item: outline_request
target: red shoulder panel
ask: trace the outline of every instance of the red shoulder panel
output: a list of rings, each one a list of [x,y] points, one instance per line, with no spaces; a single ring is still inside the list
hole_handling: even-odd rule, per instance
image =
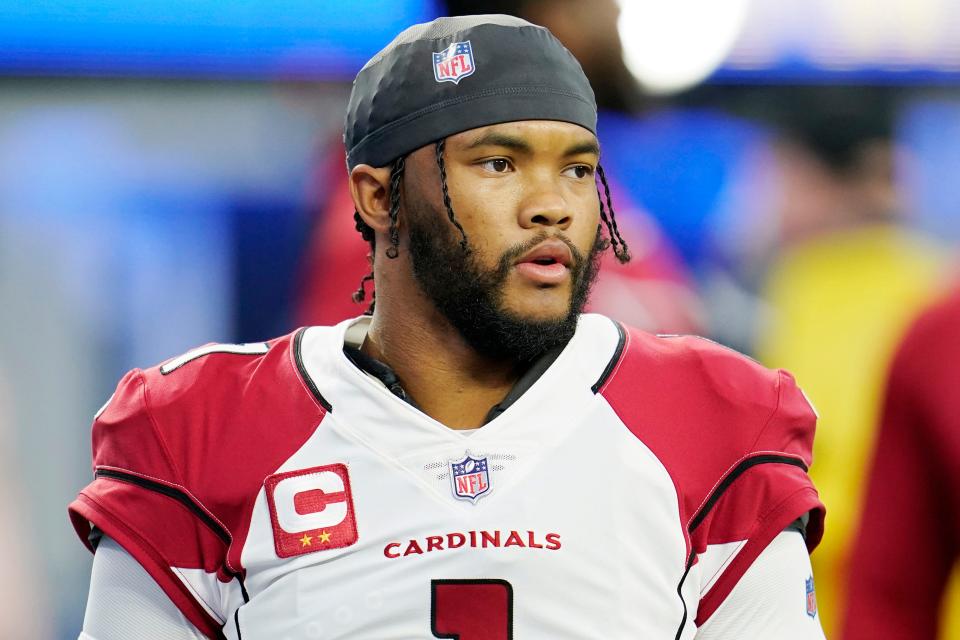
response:
[[[674,481],[691,562],[709,545],[742,540],[749,541],[699,604],[698,625],[711,614],[773,537],[805,512],[814,512],[808,531],[808,544],[812,550],[822,535],[823,508],[806,472],[811,462],[816,415],[788,373],[766,369],[745,356],[710,341],[694,337],[658,337],[629,328],[623,356],[601,392],[626,425],[661,461]]]
[[[227,561],[229,567],[241,572],[240,556],[254,502],[266,476],[270,475],[309,438],[326,413],[323,399],[312,393],[294,358],[302,334],[298,332],[271,342],[268,353],[255,357],[225,353],[209,355],[191,362],[164,376],[157,367],[145,372],[148,403],[164,442],[182,477],[182,482],[227,528],[233,539]]]
[[[217,571],[223,581],[244,577],[240,557],[254,503],[266,476],[272,473],[310,437],[326,413],[324,400],[314,393],[301,375],[294,355],[299,333],[270,342],[266,353],[245,354],[214,352],[187,361],[174,368],[155,367],[145,371],[133,370],[122,379],[115,395],[93,424],[93,455],[96,478],[69,507],[78,534],[86,540],[91,523],[116,539],[141,562],[190,619],[214,638],[220,627],[192,599],[168,567],[175,566]]]

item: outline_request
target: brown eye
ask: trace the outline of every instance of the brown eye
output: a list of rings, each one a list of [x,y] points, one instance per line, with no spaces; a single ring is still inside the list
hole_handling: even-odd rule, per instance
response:
[[[497,158],[484,161],[482,164],[487,169],[497,173],[506,173],[510,168],[510,164],[508,160],[501,158]]]
[[[576,165],[568,168],[565,172],[569,175],[578,179],[582,179],[593,175],[593,168],[587,165]],[[572,172],[572,175],[569,173],[567,172]]]

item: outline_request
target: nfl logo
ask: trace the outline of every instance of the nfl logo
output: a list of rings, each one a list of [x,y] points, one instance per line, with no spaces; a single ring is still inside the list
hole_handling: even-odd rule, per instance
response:
[[[456,498],[470,501],[475,504],[478,499],[489,493],[491,488],[487,457],[477,458],[472,457],[468,451],[463,459],[450,461],[450,474],[453,494]]]
[[[805,580],[806,591],[806,609],[807,615],[814,619],[817,613],[817,604],[813,576]]]
[[[448,81],[458,84],[461,79],[474,73],[475,65],[470,41],[453,43],[441,52],[433,52],[433,66],[436,82],[442,82]]]

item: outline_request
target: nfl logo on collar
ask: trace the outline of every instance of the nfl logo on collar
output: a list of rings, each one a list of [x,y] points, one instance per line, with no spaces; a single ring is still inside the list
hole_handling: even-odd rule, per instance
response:
[[[487,457],[471,457],[469,450],[463,459],[450,461],[450,474],[452,491],[455,498],[470,501],[475,504],[482,497],[488,494],[491,488]]]
[[[476,67],[473,56],[471,41],[451,43],[445,50],[438,52],[433,52],[433,68],[436,82],[452,82],[457,85],[461,79],[474,73]]]

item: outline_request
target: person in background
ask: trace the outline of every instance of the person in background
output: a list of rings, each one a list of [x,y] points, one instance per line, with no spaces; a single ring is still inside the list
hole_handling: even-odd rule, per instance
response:
[[[889,374],[876,447],[869,477],[864,509],[852,556],[848,600],[843,640],[935,640],[960,637],[956,592],[945,600],[949,576],[960,552],[960,396],[956,389],[960,376],[960,287],[921,315],[900,344]],[[948,609],[954,614],[946,621]]]
[[[847,113],[814,111],[792,125],[777,146],[782,204],[778,212],[782,249],[774,258],[761,293],[772,314],[759,333],[756,354],[765,365],[792,369],[820,413],[813,475],[831,512],[831,533],[813,560],[826,636],[836,629],[850,549],[858,543],[853,536],[860,511],[865,465],[872,445],[883,375],[895,344],[912,316],[929,300],[937,286],[941,262],[938,250],[929,242],[909,232],[894,177],[896,150],[891,138],[890,119],[873,106]]]
[[[604,256],[588,310],[612,315],[651,332],[686,334],[704,334],[707,321],[692,279],[683,261],[654,218],[619,186],[616,172],[608,176],[622,234],[630,247],[633,260],[627,265],[619,265],[611,255]],[[513,15],[550,29],[580,62],[595,92],[603,128],[603,113],[638,114],[646,104],[645,95],[624,64],[617,27],[619,8],[614,0],[584,3],[573,0],[495,0],[489,3],[472,0],[447,0],[441,4],[447,17],[484,13]],[[369,271],[368,246],[360,239],[347,212],[354,208],[342,169],[343,146],[339,141],[325,148],[318,163],[316,184],[329,185],[329,190],[316,199],[318,212],[300,273],[299,296],[296,315],[298,324],[332,324],[363,310],[352,298],[361,276]],[[607,163],[615,168],[618,164],[615,157]]]

